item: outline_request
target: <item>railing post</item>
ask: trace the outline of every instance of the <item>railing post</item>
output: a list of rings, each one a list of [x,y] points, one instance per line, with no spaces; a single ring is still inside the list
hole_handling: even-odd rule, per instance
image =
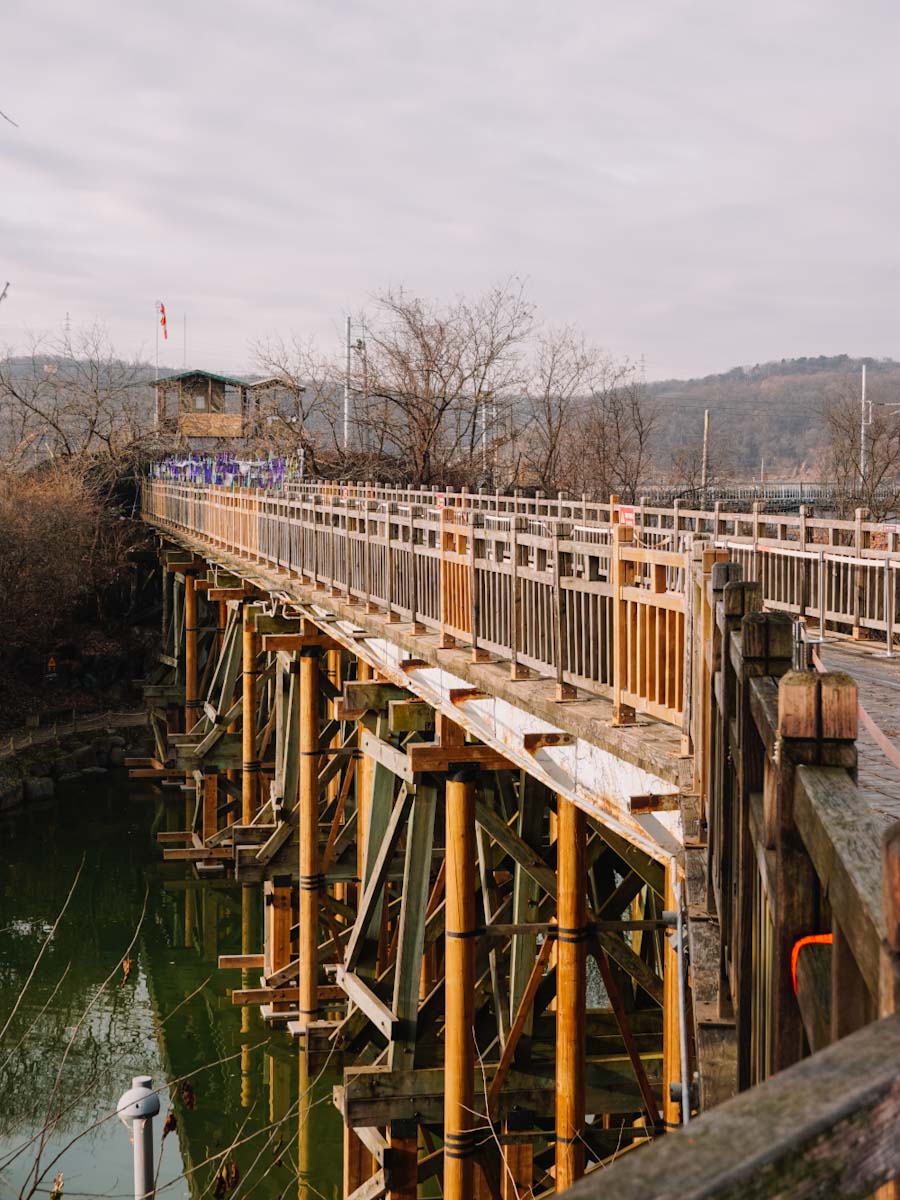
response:
[[[613,726],[633,724],[635,720],[635,709],[623,700],[623,694],[627,691],[629,642],[628,623],[630,619],[628,601],[623,598],[622,592],[629,580],[630,566],[623,561],[622,546],[632,542],[633,528],[618,523],[616,509],[617,497],[610,497],[610,512],[614,519],[611,531],[610,558],[612,593],[613,629]]]
[[[478,640],[481,611],[481,599],[476,561],[476,542],[478,531],[484,527],[484,517],[482,512],[473,510],[470,515],[469,546],[470,619],[472,638],[472,663],[491,661],[487,651],[479,648]]]
[[[390,501],[386,506],[386,574],[385,587],[387,611],[387,620],[389,624],[399,623],[401,619],[400,615],[395,609],[395,565],[392,532],[392,519],[394,515],[398,515],[398,506]],[[414,549],[412,540],[414,532],[411,524],[410,534],[411,540],[410,545],[411,565],[414,572],[415,566],[413,557]]]
[[[448,509],[444,507],[440,509],[439,528],[439,616],[440,626],[439,649],[453,648],[456,644],[456,638],[448,632],[450,613],[450,574],[446,557],[447,548],[446,543],[448,535],[446,529]]]
[[[530,674],[527,668],[518,661],[522,646],[522,582],[519,572],[519,546],[518,535],[524,524],[521,518],[515,515],[511,519],[511,534],[510,621],[511,657],[510,679],[515,680],[527,679]]]
[[[567,599],[563,583],[562,560],[562,540],[571,536],[569,523],[557,520],[554,529],[553,560],[555,615],[555,648],[556,688],[555,693],[557,701],[573,699],[577,696],[576,688],[565,681],[568,653],[568,640]]]
[[[858,562],[853,565],[853,620],[852,637],[857,641],[861,636],[861,623],[865,592],[865,568]],[[857,507],[854,514],[854,555],[858,560],[862,555],[864,537],[862,525],[866,509]]]
[[[426,627],[418,620],[419,608],[418,563],[416,557],[416,536],[415,532],[416,506],[409,506],[410,536],[409,544],[410,548],[411,620],[410,632],[415,635],[424,633]]]

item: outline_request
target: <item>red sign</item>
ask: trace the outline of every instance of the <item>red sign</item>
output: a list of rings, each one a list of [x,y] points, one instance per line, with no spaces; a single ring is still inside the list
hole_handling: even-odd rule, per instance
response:
[[[618,506],[619,523],[624,526],[634,527],[635,523],[635,507],[630,505]]]

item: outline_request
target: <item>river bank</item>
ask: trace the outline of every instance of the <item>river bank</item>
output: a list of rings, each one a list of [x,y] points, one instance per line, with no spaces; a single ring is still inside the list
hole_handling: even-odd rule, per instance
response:
[[[0,743],[0,812],[12,810],[32,802],[49,800],[55,795],[59,785],[90,776],[104,775],[107,771],[123,767],[128,750],[141,751],[148,745],[148,720],[145,709],[117,713],[110,712],[59,722],[43,728],[32,725]]]
[[[206,884],[161,861],[154,833],[183,821],[183,801],[130,783],[122,770],[61,781],[56,799],[0,816],[4,853],[0,865],[0,1030],[6,1022],[53,925],[58,925],[0,1045],[0,1197],[30,1195],[40,1148],[37,1195],[46,1196],[56,1171],[64,1172],[64,1196],[129,1196],[132,1151],[126,1130],[110,1115],[133,1074],[146,1073],[165,1088],[154,1140],[158,1158],[164,1121],[172,1113],[157,1170],[161,1195],[175,1197],[253,1195],[255,1200],[298,1194],[298,1148],[304,1154],[309,1196],[336,1200],[341,1174],[341,1118],[329,1101],[333,1078],[326,1075],[300,1088],[298,1057],[285,1034],[269,1031],[255,1010],[232,1005],[230,989],[248,985],[241,972],[218,971],[218,955],[261,945],[262,913],[257,889]],[[31,1140],[48,1120],[43,1146]]]

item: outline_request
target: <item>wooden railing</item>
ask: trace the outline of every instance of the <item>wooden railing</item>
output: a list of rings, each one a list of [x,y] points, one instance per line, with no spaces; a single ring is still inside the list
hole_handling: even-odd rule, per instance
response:
[[[148,480],[143,493],[144,517],[165,527],[194,535],[206,544],[340,593],[349,599],[440,635],[442,646],[469,645],[475,657],[490,653],[509,659],[514,678],[529,670],[554,678],[561,697],[576,686],[614,698],[624,714],[629,706],[679,725],[684,696],[685,551],[641,546],[632,529],[486,511],[466,506],[422,506],[316,495],[287,496]],[[613,653],[616,627],[634,631],[620,639],[623,652]]]
[[[685,828],[689,901],[695,913],[706,912],[718,922],[719,968],[712,994],[693,998],[712,1022],[734,1019],[738,1087],[747,1087],[798,1061],[808,1049],[816,1050],[895,1007],[885,996],[887,981],[880,966],[885,933],[881,889],[883,827],[856,786],[858,699],[856,683],[846,674],[792,669],[797,645],[793,623],[787,614],[762,612],[762,585],[742,579],[740,563],[715,560],[725,552],[701,548],[694,549],[693,578],[697,615],[692,633],[697,699],[694,734],[697,834]],[[715,1087],[715,1067],[703,1074],[704,1086]],[[701,1029],[697,1053],[704,1052]]]
[[[514,673],[529,669],[555,677],[560,691],[576,686],[611,696],[624,713],[628,705],[677,724],[682,720],[690,681],[684,655],[686,610],[685,562],[691,545],[699,540],[742,565],[743,578],[759,581],[765,606],[815,624],[820,631],[883,638],[892,648],[898,624],[896,570],[900,563],[896,527],[862,520],[840,521],[799,514],[732,513],[609,503],[463,492],[453,493],[323,483],[295,485],[290,493],[198,486],[151,479],[144,488],[144,515],[231,551],[346,593],[349,597],[439,633],[447,646],[451,638],[512,660]],[[613,652],[616,624],[625,634]]]

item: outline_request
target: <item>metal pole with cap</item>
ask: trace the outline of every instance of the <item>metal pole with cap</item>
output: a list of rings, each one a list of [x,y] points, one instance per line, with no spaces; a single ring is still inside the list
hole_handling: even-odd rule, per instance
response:
[[[134,1178],[134,1200],[152,1200],[155,1194],[153,1140],[153,1119],[160,1111],[159,1095],[152,1089],[152,1077],[144,1075],[133,1077],[132,1086],[121,1097],[117,1106],[117,1114],[124,1125],[132,1124]]]

